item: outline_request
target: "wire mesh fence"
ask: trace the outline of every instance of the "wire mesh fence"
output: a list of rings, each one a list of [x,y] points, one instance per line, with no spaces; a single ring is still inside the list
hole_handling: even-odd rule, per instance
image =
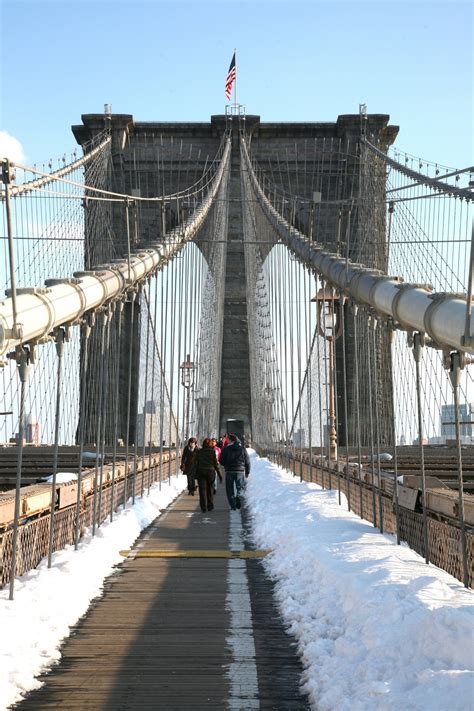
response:
[[[81,499],[79,528],[81,537],[94,525],[99,526],[110,518],[111,513],[119,510],[123,505],[125,492],[126,501],[130,501],[129,497],[138,498],[156,482],[165,482],[169,477],[178,473],[175,453],[153,454],[153,462],[150,467],[148,457],[137,468],[129,467],[126,477],[118,480],[112,485],[112,479],[105,482],[98,493],[100,497],[100,505],[94,505],[95,497],[92,491],[82,495]],[[16,561],[16,576],[20,576],[33,569],[48,555],[51,520],[51,515],[44,513],[33,520],[25,520],[19,528],[18,535]],[[53,551],[58,551],[75,544],[76,536],[77,510],[74,504],[58,511],[54,514]],[[13,538],[13,528],[0,533],[0,587],[5,586],[10,580],[12,566]]]

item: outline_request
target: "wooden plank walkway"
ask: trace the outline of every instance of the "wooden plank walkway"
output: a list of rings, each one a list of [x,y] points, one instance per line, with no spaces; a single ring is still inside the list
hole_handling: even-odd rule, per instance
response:
[[[311,708],[299,689],[301,668],[293,643],[284,630],[272,597],[272,587],[258,558],[239,560],[220,557],[128,557],[104,583],[104,595],[92,603],[86,615],[77,624],[63,646],[61,662],[41,678],[44,685],[16,706],[17,711],[38,711],[46,709],[109,711],[153,709],[274,709],[301,710]],[[247,540],[248,522],[246,512],[229,512],[223,486],[216,497],[214,512],[201,514],[197,498],[182,494],[137,540],[134,551],[215,551],[252,547]]]

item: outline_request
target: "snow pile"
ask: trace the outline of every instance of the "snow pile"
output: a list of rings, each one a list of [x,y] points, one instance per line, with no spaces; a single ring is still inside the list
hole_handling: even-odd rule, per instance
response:
[[[276,580],[276,594],[284,620],[297,641],[304,668],[304,687],[318,711],[426,709],[468,710],[473,708],[474,688],[473,660],[474,654],[474,592],[466,589],[450,575],[431,565],[406,546],[395,546],[393,536],[384,535],[337,503],[337,492],[325,491],[315,484],[301,483],[289,473],[263,459],[252,456],[252,472],[247,484],[247,500],[252,516],[254,537],[259,548],[274,549],[265,561],[269,574]]]
[[[0,589],[0,710],[2,711],[21,698],[25,692],[41,686],[35,677],[60,658],[59,646],[70,633],[70,628],[86,611],[91,600],[100,594],[103,581],[117,563],[124,560],[118,551],[130,548],[143,528],[147,527],[172,500],[186,487],[187,479],[182,475],[171,478],[171,484],[163,483],[160,491],[158,483],[151,487],[150,496],[136,499],[135,505],[116,513],[113,522],[103,523],[97,530],[94,539],[89,532],[82,538],[77,551],[71,546],[54,554],[52,568],[48,570],[46,559],[36,568],[15,581],[15,600],[8,601],[9,588]]]
[[[77,481],[77,473],[61,472],[56,473],[56,484],[64,484],[71,483]],[[43,478],[42,481],[49,483],[53,483],[53,475]]]

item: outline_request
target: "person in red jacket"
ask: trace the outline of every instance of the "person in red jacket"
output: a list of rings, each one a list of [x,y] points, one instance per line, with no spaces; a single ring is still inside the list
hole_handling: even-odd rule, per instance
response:
[[[212,438],[211,441],[212,446],[213,446],[216,453],[218,464],[220,461],[220,459],[222,448],[219,444],[216,438]],[[213,484],[213,494],[216,495],[217,491],[217,480],[215,477]]]
[[[217,460],[219,463],[221,454],[222,447],[220,447],[216,439],[212,437],[211,442],[211,443],[214,448],[216,452]]]

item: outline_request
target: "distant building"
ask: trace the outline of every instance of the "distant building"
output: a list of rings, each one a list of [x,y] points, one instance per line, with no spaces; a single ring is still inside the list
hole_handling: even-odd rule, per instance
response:
[[[421,443],[424,446],[429,444],[429,442],[428,438],[422,436]],[[419,445],[419,439],[418,437],[413,440],[412,445]]]
[[[294,431],[293,442],[296,448],[297,447],[305,446],[305,437],[306,437],[304,429],[298,429]]]
[[[41,425],[30,412],[25,418],[23,428],[23,444],[41,445]],[[10,442],[19,442],[19,431],[10,439]]]
[[[455,439],[456,435],[455,420],[455,408],[453,403],[448,405],[443,405],[441,409],[441,437],[448,439]],[[470,440],[473,433],[472,423],[473,415],[472,404],[464,403],[459,406],[460,434],[461,438]]]
[[[41,428],[40,424],[34,417],[31,413],[26,417],[25,430],[25,439],[26,443],[35,445],[39,445],[41,442]]]

